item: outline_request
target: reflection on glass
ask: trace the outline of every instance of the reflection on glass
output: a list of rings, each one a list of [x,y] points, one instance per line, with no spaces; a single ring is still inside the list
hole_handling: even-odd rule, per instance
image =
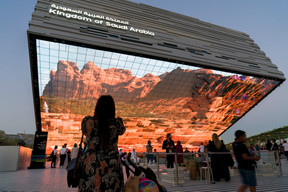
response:
[[[139,151],[144,151],[148,138],[152,141],[153,147],[159,149],[167,133],[172,133],[174,141],[180,140],[185,147],[196,150],[197,145],[210,139],[213,133],[220,134],[241,117],[280,82],[237,74],[184,65],[158,60],[75,46],[41,40],[37,40],[39,83],[39,90],[41,97],[41,115],[42,130],[49,132],[48,141],[48,151],[55,145],[66,143],[71,146],[81,138],[80,125],[82,118],[86,115],[92,115],[97,99],[104,94],[109,94],[114,97],[117,107],[117,115],[122,116],[127,127],[126,133],[120,138],[119,146],[127,151],[135,147]]]

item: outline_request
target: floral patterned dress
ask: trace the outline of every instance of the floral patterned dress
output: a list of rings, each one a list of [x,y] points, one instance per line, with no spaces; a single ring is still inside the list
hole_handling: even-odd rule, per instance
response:
[[[106,145],[104,150],[100,145],[98,131],[99,127],[98,120],[93,117],[89,116],[82,119],[82,131],[86,138],[87,145],[87,149],[83,156],[83,159],[81,165],[81,176],[79,186],[79,192],[120,192],[124,191],[124,182],[121,162],[119,157],[118,148],[118,136],[124,134],[125,130],[125,127],[121,119],[111,119],[109,123],[110,133],[110,138],[107,147]]]

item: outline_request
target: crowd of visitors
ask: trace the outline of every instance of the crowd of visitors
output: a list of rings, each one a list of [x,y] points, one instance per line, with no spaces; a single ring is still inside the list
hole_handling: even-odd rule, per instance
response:
[[[260,155],[260,151],[263,150],[270,151],[274,151],[278,152],[280,158],[284,155],[288,161],[288,144],[286,140],[283,140],[282,143],[277,143],[276,139],[272,139],[272,143],[270,140],[267,140],[266,144],[261,146],[259,144],[253,145],[255,144],[250,144],[249,147],[249,152],[255,155],[261,156]],[[234,147],[234,143],[235,143],[234,141],[233,145]],[[276,156],[275,154],[275,158],[277,158]]]
[[[83,151],[83,156],[81,160],[81,169],[79,187],[79,192],[94,191],[124,191],[124,184],[121,160],[123,161],[129,157],[134,163],[139,165],[140,161],[139,155],[134,148],[129,154],[124,156],[122,149],[118,150],[118,136],[125,132],[125,127],[121,118],[115,118],[115,105],[112,96],[101,96],[97,103],[93,117],[89,116],[85,117],[82,122],[82,133],[85,135],[84,148],[80,150],[75,142],[71,151],[65,143],[58,153],[58,146],[55,146],[50,156],[51,160],[51,168],[55,168],[58,154],[60,160],[59,167],[66,167],[72,159],[77,159],[79,153]],[[222,139],[221,141],[216,133],[212,135],[212,138],[206,146],[202,141],[199,147],[198,153],[193,153],[196,151],[190,151],[186,146],[185,151],[179,140],[175,146],[171,133],[168,133],[162,144],[162,148],[166,153],[166,164],[167,168],[173,168],[177,161],[177,166],[182,166],[184,162],[184,156],[188,153],[192,154],[192,157],[199,157],[199,160],[207,164],[211,163],[212,174],[215,182],[219,182],[223,179],[228,182],[230,179],[229,167],[234,167],[234,161],[230,152],[226,147]],[[248,147],[244,144],[247,139],[244,131],[239,130],[235,132],[235,140],[232,145],[235,158],[236,158],[240,175],[241,175],[242,183],[238,190],[239,192],[244,191],[249,187],[251,192],[256,191],[257,184],[255,170],[256,163],[260,158],[260,150],[265,150],[278,151],[280,155],[284,153],[288,161],[288,144],[284,139],[283,144],[278,145],[275,139],[267,141],[266,145],[262,146],[251,144]],[[153,149],[152,142],[148,139],[146,147],[146,155],[148,164],[156,163],[158,159],[157,150]],[[127,177],[129,175],[129,168],[125,165]]]
[[[77,158],[79,148],[78,150],[78,148],[76,143],[75,142],[73,149],[72,147],[72,152],[71,150],[67,148],[67,144],[65,143],[62,147],[59,152],[59,156],[60,162],[59,166],[62,167],[68,167],[66,166],[70,163],[71,159]],[[58,146],[56,145],[52,151],[50,155],[51,163],[51,168],[56,168],[56,165],[58,153],[57,148],[58,150]]]
[[[278,151],[280,155],[284,153],[288,161],[288,144],[285,139],[282,144],[278,145],[275,139],[272,139],[272,143],[268,140],[265,146],[250,144],[248,148],[245,144],[246,140],[247,142],[246,133],[243,131],[239,130],[235,132],[235,141],[233,144],[233,148],[234,155],[238,164],[238,167],[241,178],[242,184],[238,190],[240,192],[245,191],[248,187],[252,192],[256,191],[256,186],[257,184],[255,168],[256,168],[256,163],[260,158],[260,150]],[[202,161],[206,161],[205,153],[208,152],[212,170],[214,181],[219,182],[222,178],[226,181],[230,181],[230,176],[229,167],[234,168],[234,161],[230,152],[226,147],[222,139],[221,141],[217,135],[218,134],[212,134],[212,141],[208,141],[210,142],[205,147],[203,143],[199,146],[198,155]],[[166,157],[167,168],[173,168],[175,163],[176,158],[179,166],[183,163],[183,153],[191,153],[187,147],[184,151],[180,141],[177,141],[177,145],[175,147],[173,139],[171,133],[167,134],[167,139],[163,141],[162,149],[165,149],[167,154]],[[146,147],[147,153],[151,153],[152,148],[150,140]],[[150,161],[151,157],[147,155],[147,161]],[[177,157],[175,157],[175,152],[177,153]]]

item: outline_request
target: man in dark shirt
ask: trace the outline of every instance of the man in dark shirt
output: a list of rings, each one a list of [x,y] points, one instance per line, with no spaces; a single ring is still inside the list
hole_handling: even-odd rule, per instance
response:
[[[167,139],[163,142],[162,149],[166,149],[166,153],[172,153],[172,155],[168,155],[168,154],[166,155],[167,163],[167,168],[174,168],[174,154],[173,154],[175,151],[175,145],[173,139],[172,141],[172,136],[169,132],[167,135]]]
[[[238,192],[243,192],[245,191],[247,187],[249,187],[251,192],[256,192],[256,187],[257,183],[255,170],[255,166],[256,162],[254,161],[258,161],[260,159],[258,156],[252,157],[247,147],[244,143],[247,141],[246,134],[245,132],[241,130],[236,130],[235,134],[237,141],[234,145],[234,146],[233,150],[238,163],[238,167],[242,182],[242,186],[239,187]]]
[[[184,150],[185,153],[189,153],[191,152],[187,149],[189,148],[185,148],[185,152]]]
[[[277,145],[275,138],[274,140],[273,138],[272,143],[273,141],[272,146],[272,150],[274,151],[278,151],[279,149],[278,143]]]

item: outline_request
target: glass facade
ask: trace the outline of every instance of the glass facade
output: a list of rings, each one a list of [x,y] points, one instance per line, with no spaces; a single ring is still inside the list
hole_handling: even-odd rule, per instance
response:
[[[144,151],[148,140],[152,141],[153,147],[159,149],[167,133],[172,133],[174,141],[181,141],[183,146],[195,151],[200,142],[207,142],[213,133],[221,134],[271,91],[280,82],[276,81],[215,70],[207,69],[125,54],[81,47],[41,40],[37,40],[37,51],[40,104],[42,131],[49,131],[47,150],[51,150],[54,145],[62,145],[66,142],[70,148],[75,142],[79,143],[81,135],[81,121],[84,116],[93,114],[97,99],[102,95],[112,95],[115,99],[117,116],[123,117],[127,130],[125,134],[119,138],[119,146],[128,152],[134,148],[138,151]]]

